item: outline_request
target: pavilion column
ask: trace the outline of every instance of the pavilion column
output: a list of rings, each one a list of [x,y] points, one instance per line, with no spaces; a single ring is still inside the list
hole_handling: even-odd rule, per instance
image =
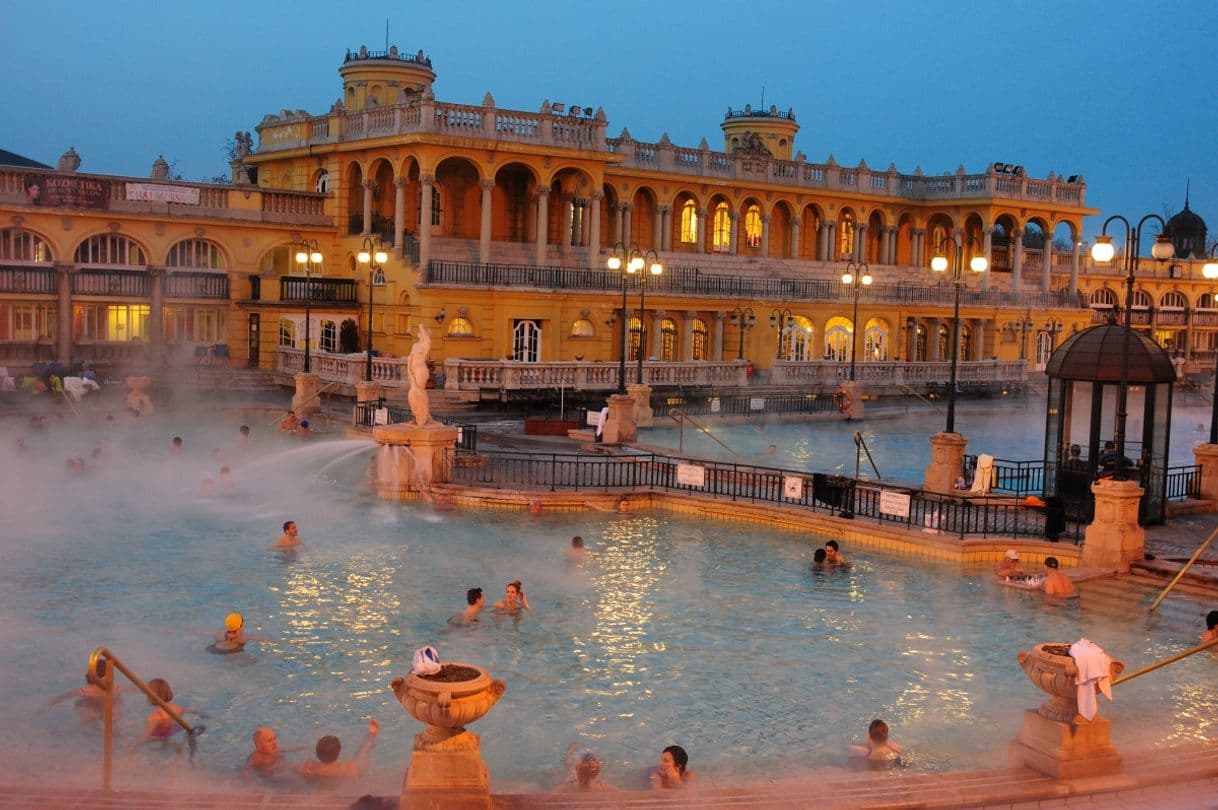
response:
[[[931,318],[927,320],[927,360],[932,362],[940,360],[940,342],[939,338],[941,323],[941,319],[937,318]]]
[[[763,215],[761,218],[762,225],[760,247],[760,252],[762,257],[767,256],[769,251],[770,227],[771,217],[768,215]]]
[[[73,345],[72,316],[73,301],[72,296],[72,275],[74,271],[73,265],[67,264],[56,264],[57,300],[56,361],[65,364],[71,362]]]
[[[435,176],[431,174],[421,174],[419,178],[421,193],[421,201],[419,213],[419,267],[424,270],[429,266],[432,228],[432,207],[433,185],[435,181]]]
[[[686,311],[684,314],[684,322],[681,358],[685,361],[693,361],[693,324],[698,313],[691,311]]]
[[[1021,279],[1023,255],[1022,237],[1023,233],[1018,229],[1012,229],[1011,236],[1014,252],[1012,264],[1012,278],[1011,287],[1012,291],[1018,291],[1021,287]]]
[[[853,258],[856,263],[860,263],[865,261],[866,251],[866,243],[867,225],[861,223],[856,225],[853,249]]]
[[[557,245],[560,254],[565,252],[566,247],[578,244],[578,235],[577,231],[579,199],[573,195],[559,195],[561,220],[558,228]]]
[[[704,253],[709,252],[706,242],[706,224],[708,213],[706,209],[703,209],[698,212],[697,229],[697,238],[698,252]]]
[[[723,357],[725,322],[725,315],[721,312],[713,313],[714,327],[713,343],[711,351],[711,359],[715,361],[722,361]]]
[[[925,240],[926,232],[920,229],[915,232],[915,265],[920,268],[926,268]]]
[[[667,205],[663,207],[663,237],[662,242],[664,251],[672,251],[673,223],[673,208]]]
[[[629,245],[632,238],[632,229],[631,225],[632,211],[633,207],[631,203],[620,204],[621,232],[621,243]]]
[[[993,227],[985,227],[982,229],[983,237],[983,254],[989,264],[989,271],[982,273],[981,288],[988,290],[991,284],[991,277],[993,272],[992,241]]]
[[[600,230],[601,204],[603,197],[603,192],[598,189],[591,193],[588,222],[588,267],[593,270],[600,269],[599,260],[599,254],[601,238]]]
[[[539,267],[544,266],[546,262],[548,231],[548,201],[550,189],[544,186],[538,186],[536,190],[537,198],[536,216],[537,226],[535,245],[535,265]]]
[[[658,251],[663,250],[664,226],[664,206],[656,206],[653,215],[653,227],[652,248]]]
[[[897,265],[897,249],[896,249],[899,230],[895,226],[888,229],[887,265]]]
[[[404,237],[405,226],[405,191],[408,180],[404,177],[399,177],[394,180],[395,193],[394,206],[394,244],[399,255],[404,255],[406,241]]]
[[[834,252],[836,223],[832,222],[828,222],[823,225],[825,237],[822,244],[822,254],[821,261],[827,262],[831,261]]]
[[[1042,250],[1042,259],[1043,263],[1041,283],[1041,292],[1048,292],[1051,287],[1052,263],[1053,255],[1052,240],[1051,233],[1042,231],[1044,234],[1044,242]]]
[[[492,215],[492,194],[495,184],[493,179],[480,181],[481,193],[480,226],[479,261],[482,265],[490,263],[491,247]]]
[[[1077,295],[1078,291],[1078,281],[1080,269],[1081,243],[1078,239],[1075,239],[1072,252],[1070,277],[1069,284],[1069,292],[1072,297]]]
[[[590,207],[587,199],[581,199],[578,201],[580,216],[577,237],[578,244],[583,247],[589,246],[590,226],[589,217]]]
[[[164,291],[166,270],[162,267],[149,267],[150,286],[149,359],[159,360],[165,357],[166,343],[164,332]]]
[[[985,330],[985,320],[980,318],[973,321],[973,348],[972,355],[975,360],[981,360],[986,359],[984,352]]]
[[[729,214],[729,224],[728,253],[734,255],[738,253],[738,247],[737,243],[738,237],[738,227],[739,213],[732,210]]]
[[[798,259],[800,255],[800,221],[794,218],[791,222],[791,232],[790,241],[788,249],[788,257],[794,259]]]
[[[663,320],[666,314],[664,310],[654,310],[652,316],[652,324],[650,330],[650,345],[647,356],[649,358],[659,358],[662,354],[662,326]]]
[[[363,224],[361,233],[366,236],[371,234],[373,193],[376,187],[375,181],[370,180],[363,181],[363,206],[362,210]]]

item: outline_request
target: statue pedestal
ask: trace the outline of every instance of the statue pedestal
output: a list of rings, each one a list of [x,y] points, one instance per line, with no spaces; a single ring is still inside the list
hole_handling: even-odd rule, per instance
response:
[[[844,402],[843,413],[848,421],[862,420],[864,415],[864,405],[861,388],[857,381],[848,381],[841,384],[840,389],[844,396]]]
[[[932,447],[932,460],[925,470],[923,487],[926,491],[943,494],[952,494],[957,480],[963,472],[963,459],[968,440],[960,434],[943,432],[931,436],[929,440]]]
[[[636,428],[650,428],[654,426],[654,414],[650,402],[652,387],[646,384],[628,384],[627,389],[628,395],[634,400],[633,413]]]
[[[1144,490],[1134,481],[1119,481],[1106,478],[1092,485],[1095,502],[1095,517],[1085,532],[1081,567],[1090,568],[1115,569],[1122,574],[1129,573],[1131,562],[1144,560],[1145,531],[1138,523],[1139,503]]]
[[[432,422],[424,426],[408,423],[373,427],[372,438],[381,445],[378,451],[376,467],[376,485],[378,497],[396,500],[407,498],[410,494],[427,492],[433,484],[448,483],[452,477],[453,458],[459,429]]]
[[[431,751],[420,749],[417,739],[403,786],[401,806],[407,810],[487,810],[491,807],[488,771],[481,756],[479,736],[467,731],[447,742],[452,743],[467,737],[464,750]]]
[[[318,396],[319,380],[317,374],[301,372],[294,375],[295,389],[291,407],[297,417],[303,419],[320,410],[320,401]]]
[[[375,381],[370,381],[362,380],[355,383],[356,397],[357,403],[362,402],[371,402],[379,400],[382,394],[382,388],[379,382]]]
[[[1205,500],[1218,501],[1218,444],[1199,444],[1193,448],[1195,463],[1202,467],[1200,485],[1200,497]]]
[[[602,444],[618,444],[636,441],[637,437],[637,426],[634,420],[634,401],[629,395],[614,394],[608,398],[607,404],[609,411],[602,433]]]
[[[1057,779],[1070,779],[1111,775],[1122,771],[1122,759],[1110,740],[1111,722],[1098,715],[1089,721],[1078,715],[1073,722],[1062,722],[1041,716],[1035,709],[1024,711],[1024,724],[1015,740],[1010,743],[1009,756],[1013,765],[1026,767]]]

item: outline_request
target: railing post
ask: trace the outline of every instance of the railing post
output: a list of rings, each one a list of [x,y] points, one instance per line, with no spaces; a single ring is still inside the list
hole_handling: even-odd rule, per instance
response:
[[[551,469],[550,473],[551,477],[551,485],[550,489],[552,492],[556,490],[557,478],[557,467],[558,459],[557,454],[551,453]]]

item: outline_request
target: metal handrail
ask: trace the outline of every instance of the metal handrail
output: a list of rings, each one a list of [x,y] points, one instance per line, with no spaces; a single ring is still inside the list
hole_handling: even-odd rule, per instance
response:
[[[98,647],[89,657],[88,671],[93,678],[97,678],[98,665],[104,660],[107,664],[104,675],[100,676],[101,686],[105,695],[103,705],[103,788],[109,791],[111,784],[113,745],[113,725],[114,669],[120,671],[125,677],[173,720],[186,731],[192,760],[196,747],[196,735],[205,731],[205,725],[192,726],[157,695],[136,675],[105,647]]]
[[[1177,661],[1212,647],[1218,643],[1218,637],[1199,644],[1182,652],[1168,657],[1142,668],[1130,674],[1118,678],[1112,682],[1113,687]]]
[[[703,426],[686,414],[684,410],[679,408],[672,408],[669,412],[669,416],[680,425],[681,429],[679,433],[679,443],[683,451],[683,429],[685,421],[688,421],[714,441],[726,450],[734,455],[739,456],[740,454],[717,437],[707,428]]]
[[[913,395],[933,408],[937,413],[942,413],[941,409],[938,408],[937,404],[927,398],[908,385],[902,384],[899,388],[903,393]]]
[[[329,383],[321,388],[316,392],[295,406],[295,409],[299,409],[313,400],[319,398],[324,394],[339,387],[343,384],[337,381]],[[284,420],[288,414],[284,413],[271,421],[270,426],[274,427]]]
[[[1218,529],[1215,529],[1181,569],[1150,607],[1148,612],[1153,612],[1167,595],[1182,578],[1187,571],[1207,548],[1218,535]]]

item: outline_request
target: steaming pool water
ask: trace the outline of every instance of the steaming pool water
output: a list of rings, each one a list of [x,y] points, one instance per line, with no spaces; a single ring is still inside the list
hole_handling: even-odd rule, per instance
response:
[[[998,587],[985,572],[846,546],[852,569],[814,572],[808,564],[819,539],[751,524],[713,523],[658,511],[632,514],[447,511],[379,501],[366,489],[371,443],[320,436],[304,442],[271,434],[266,414],[230,413],[196,421],[164,415],[134,423],[55,423],[35,434],[17,420],[2,421],[5,514],[0,546],[0,724],[8,733],[0,781],[100,786],[100,729],[78,718],[69,701],[47,710],[50,697],[82,684],[88,654],[103,644],[144,678],[165,677],[178,703],[207,713],[195,761],[157,746],[127,752],[150,708],[133,690],[119,704],[115,787],[253,789],[236,781],[256,725],[271,724],[283,745],[308,749],[324,733],[338,734],[348,757],[362,740],[369,716],[383,725],[369,774],[352,792],[397,793],[418,725],[394,700],[388,682],[408,670],[414,648],[434,644],[444,660],[477,662],[509,685],[502,701],[475,725],[496,792],[549,790],[563,779],[562,754],[571,740],[603,757],[607,782],[636,788],[664,745],[683,744],[703,785],[764,784],[845,766],[844,745],[860,738],[872,717],[885,717],[915,770],[931,771],[1000,765],[1027,709],[1044,700],[1016,665],[1015,654],[1039,641],[1090,638],[1133,668],[1187,647],[1196,640],[1206,606],[1180,595],[1149,617],[1152,594],[1126,588],[1117,600],[1098,583],[1084,583],[1075,605],[1049,608],[1037,595]],[[1218,702],[1211,689],[1213,661],[1200,655],[1117,689],[1117,702],[1100,707],[1113,720],[1117,747],[1159,745],[1213,734]],[[480,627],[458,629],[445,621],[463,607],[466,588],[481,585],[492,603],[513,578],[522,578],[534,611],[518,620],[485,615]],[[203,649],[233,609],[245,615],[247,634],[272,639],[237,655],[216,656]],[[304,549],[292,560],[267,550],[287,518],[297,520]],[[199,481],[224,463],[233,466],[235,490],[203,497]],[[105,452],[82,476],[65,472],[63,459],[88,453],[99,440]],[[569,566],[564,553],[576,532],[585,538],[590,555],[584,566]],[[252,424],[257,446],[236,450],[237,424]],[[185,438],[184,455],[166,453],[173,434]],[[25,436],[27,450],[13,450],[15,436]]]

